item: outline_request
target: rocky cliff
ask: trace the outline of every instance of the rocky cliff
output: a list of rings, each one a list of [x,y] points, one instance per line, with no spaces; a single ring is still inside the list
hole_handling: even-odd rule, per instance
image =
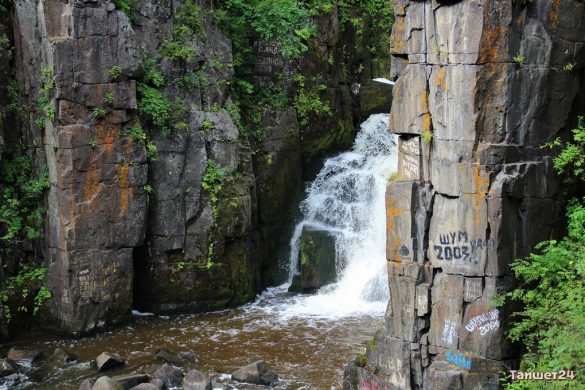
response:
[[[319,92],[334,115],[303,117],[308,123],[298,123],[299,112],[291,107],[259,107],[253,123],[263,130],[256,146],[242,128],[252,119],[236,105],[232,41],[218,28],[213,1],[173,1],[20,0],[0,2],[0,73],[1,87],[0,160],[3,164],[22,154],[38,176],[47,168],[50,185],[45,198],[37,201],[47,213],[33,238],[10,244],[0,241],[0,257],[9,278],[29,266],[47,266],[47,286],[51,294],[42,323],[77,336],[125,320],[132,308],[160,312],[209,310],[242,303],[252,299],[263,286],[278,282],[278,265],[287,259],[288,230],[294,219],[303,178],[309,180],[320,158],[351,143],[356,125],[368,113],[388,110],[390,97],[374,94],[370,78],[384,75],[385,57],[376,62],[366,48],[373,37],[350,26],[341,27],[337,10],[314,18],[318,32],[304,57],[292,62],[280,55],[278,45],[260,40],[248,42],[261,60],[254,65],[250,82],[257,88],[274,86],[277,72],[294,74],[301,63],[306,67],[300,71],[308,82],[327,86]],[[286,92],[293,97],[299,86],[291,86]],[[0,191],[7,185],[0,180]]]
[[[399,134],[399,177],[388,185],[386,198],[388,279],[390,292],[384,327],[376,335],[365,354],[348,367],[345,378],[345,389],[498,389],[498,372],[517,366],[518,351],[506,340],[505,333],[511,307],[495,308],[491,297],[513,286],[509,264],[512,260],[528,254],[535,244],[558,234],[557,228],[562,209],[550,156],[540,146],[558,136],[567,134],[584,108],[585,72],[585,4],[581,1],[506,1],[484,0],[442,1],[395,1],[395,23],[392,35],[393,73],[397,76],[389,129]]]

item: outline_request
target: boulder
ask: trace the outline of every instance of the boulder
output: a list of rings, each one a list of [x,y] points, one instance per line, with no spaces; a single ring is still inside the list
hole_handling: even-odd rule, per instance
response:
[[[162,386],[160,387],[154,384],[150,383],[143,383],[136,386],[131,389],[132,390],[158,390],[162,389]]]
[[[22,365],[27,365],[29,366],[38,361],[42,356],[42,352],[38,350],[30,350],[11,348],[7,354],[7,359],[15,362]]]
[[[144,383],[148,383],[149,379],[148,375],[144,374],[130,374],[128,375],[113,376],[112,379],[119,383],[126,390],[130,389],[138,385]]]
[[[69,352],[62,348],[56,348],[53,353],[51,357],[53,360],[58,361],[64,363],[72,362],[76,360],[77,360],[75,356],[69,353]]]
[[[175,387],[181,385],[183,377],[183,373],[181,369],[175,367],[168,364],[165,364],[157,370],[156,370],[154,374],[154,378],[161,380],[166,387]]]
[[[301,291],[306,292],[313,291],[325,285],[335,282],[336,278],[336,261],[335,238],[331,233],[323,230],[319,230],[308,226],[304,226],[300,241],[299,257],[301,265]]]
[[[193,352],[186,351],[177,352],[162,348],[157,350],[155,355],[157,359],[176,366],[182,366],[191,363],[197,363],[197,358]]]
[[[183,386],[184,390],[212,390],[211,380],[210,376],[204,373],[194,369],[188,372],[185,377],[183,381]]]
[[[101,376],[103,377],[98,378],[94,384],[92,388],[92,390],[123,390],[123,387],[117,382],[110,378],[106,376]]]
[[[114,353],[104,352],[96,358],[96,364],[98,371],[102,372],[103,371],[122,366],[125,364],[125,360],[119,355]]]
[[[95,380],[90,378],[86,379],[80,384],[79,390],[92,390]]]
[[[1,360],[0,363],[0,378],[2,378],[12,374],[16,372],[16,368],[15,365],[8,360]]]
[[[278,375],[269,369],[265,361],[258,361],[251,364],[241,368],[236,371],[232,372],[232,379],[239,382],[268,386],[271,386],[278,381]]]

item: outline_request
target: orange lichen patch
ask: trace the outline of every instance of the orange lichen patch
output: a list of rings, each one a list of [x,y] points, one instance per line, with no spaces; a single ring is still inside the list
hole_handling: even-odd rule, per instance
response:
[[[100,185],[101,173],[95,166],[95,164],[91,164],[93,165],[84,177],[83,188],[82,186],[85,201],[91,200],[90,204],[93,205],[95,204],[97,200],[96,196],[95,196],[100,189]]]
[[[432,123],[432,116],[428,112],[424,114],[423,113],[422,122],[423,131],[431,131]]]
[[[119,215],[124,215],[127,209],[129,196],[129,191],[132,189],[129,189],[127,183],[129,168],[128,164],[121,164],[119,168],[119,172],[118,177],[120,189],[120,210]]]
[[[421,107],[423,112],[428,112],[429,110],[429,103],[428,105],[429,97],[429,92],[427,89],[421,96]]]
[[[394,206],[395,202],[390,196],[386,196],[386,206],[387,228],[387,233],[389,237],[396,235],[395,228],[396,230],[396,219],[400,217],[402,211]],[[388,253],[392,253],[392,255],[389,255],[387,260],[389,261],[400,262],[399,250],[401,243],[400,237],[395,237],[392,241],[391,237],[388,241],[389,248]]]
[[[406,52],[405,29],[405,17],[398,17],[395,21],[393,28],[391,40],[390,51],[393,54],[403,54]]]
[[[444,67],[441,67],[441,68],[439,71],[435,80],[436,86],[441,86],[444,91],[448,91],[448,89],[446,83],[446,72]]]
[[[473,177],[475,188],[475,192],[474,196],[475,200],[475,224],[479,226],[481,222],[481,203],[485,201],[489,188],[490,182],[488,177],[484,177],[481,173],[479,164],[474,164],[474,170]]]
[[[552,5],[552,9],[549,13],[549,19],[551,23],[550,25],[551,29],[556,31],[558,26],[558,18],[559,20],[558,12],[560,5],[560,0],[553,0],[551,1]]]
[[[497,27],[499,28],[485,30],[482,40],[479,59],[479,63],[497,62],[499,59],[500,41],[503,35],[505,35],[508,29],[504,27]]]
[[[394,117],[393,110],[391,110],[389,117],[389,129],[390,131],[394,131],[395,130],[394,123]]]
[[[401,257],[399,252],[401,245],[401,241],[399,237],[396,237],[396,238],[392,244],[392,250],[393,254],[392,261],[397,263],[400,262],[401,262]]]

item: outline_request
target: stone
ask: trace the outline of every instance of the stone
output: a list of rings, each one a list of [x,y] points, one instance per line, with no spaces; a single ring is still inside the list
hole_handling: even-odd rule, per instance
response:
[[[155,371],[154,375],[153,375],[155,379],[158,379],[163,382],[164,386],[169,387],[175,387],[181,385],[183,378],[183,374],[182,370],[176,367],[172,366],[168,364],[164,364],[164,365]]]
[[[133,390],[158,390],[162,389],[162,386],[160,386],[160,387],[154,384],[150,383],[142,383],[130,389]]]
[[[122,390],[124,389],[122,385],[110,378],[106,376],[102,376],[97,379],[92,388],[92,390]]]
[[[155,355],[157,359],[176,366],[181,366],[186,365],[190,363],[196,363],[198,360],[194,353],[186,351],[177,352],[162,348],[157,350]]]
[[[79,390],[92,390],[92,388],[96,381],[93,379],[88,378],[88,379],[83,380],[79,388]]]
[[[17,368],[12,362],[8,360],[4,359],[0,360],[0,378],[10,375],[16,372]]]
[[[123,390],[128,390],[138,385],[144,383],[148,383],[149,379],[148,375],[144,374],[128,374],[126,375],[113,376],[112,379],[121,385],[125,389]]]
[[[96,358],[96,364],[97,368],[100,372],[104,371],[123,366],[125,364],[125,360],[119,355],[114,353],[104,352]]]
[[[238,382],[269,386],[274,385],[278,380],[278,375],[269,369],[265,361],[258,361],[236,370],[232,374],[232,379]]]
[[[183,386],[184,390],[211,390],[212,388],[211,380],[210,376],[201,372],[197,370],[190,370],[185,376],[183,380]]]
[[[17,349],[13,347],[8,351],[7,355],[7,359],[16,363],[20,365],[30,366],[35,363],[42,358],[42,352],[38,350],[33,350]]]
[[[63,363],[67,363],[72,362],[77,360],[77,358],[64,349],[59,347],[54,350],[54,351],[51,357],[51,358],[61,362]]]
[[[336,263],[335,236],[330,232],[314,228],[306,225],[303,229],[300,240],[299,257],[301,273],[300,279],[301,291],[307,292],[315,290],[325,285],[335,282],[337,276]]]

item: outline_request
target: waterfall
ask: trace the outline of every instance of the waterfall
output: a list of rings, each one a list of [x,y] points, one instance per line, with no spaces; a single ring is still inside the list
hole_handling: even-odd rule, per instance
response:
[[[302,220],[296,227],[291,242],[289,283],[298,272],[298,255],[301,235],[304,227],[308,226],[328,231],[336,237],[337,267],[337,283],[321,288],[315,296],[308,297],[302,309],[350,311],[357,310],[370,303],[385,304],[388,298],[385,251],[386,241],[385,191],[388,177],[397,170],[396,136],[388,132],[388,114],[376,114],[369,117],[361,126],[352,149],[327,160],[319,174],[308,188],[306,197],[300,205]]]

